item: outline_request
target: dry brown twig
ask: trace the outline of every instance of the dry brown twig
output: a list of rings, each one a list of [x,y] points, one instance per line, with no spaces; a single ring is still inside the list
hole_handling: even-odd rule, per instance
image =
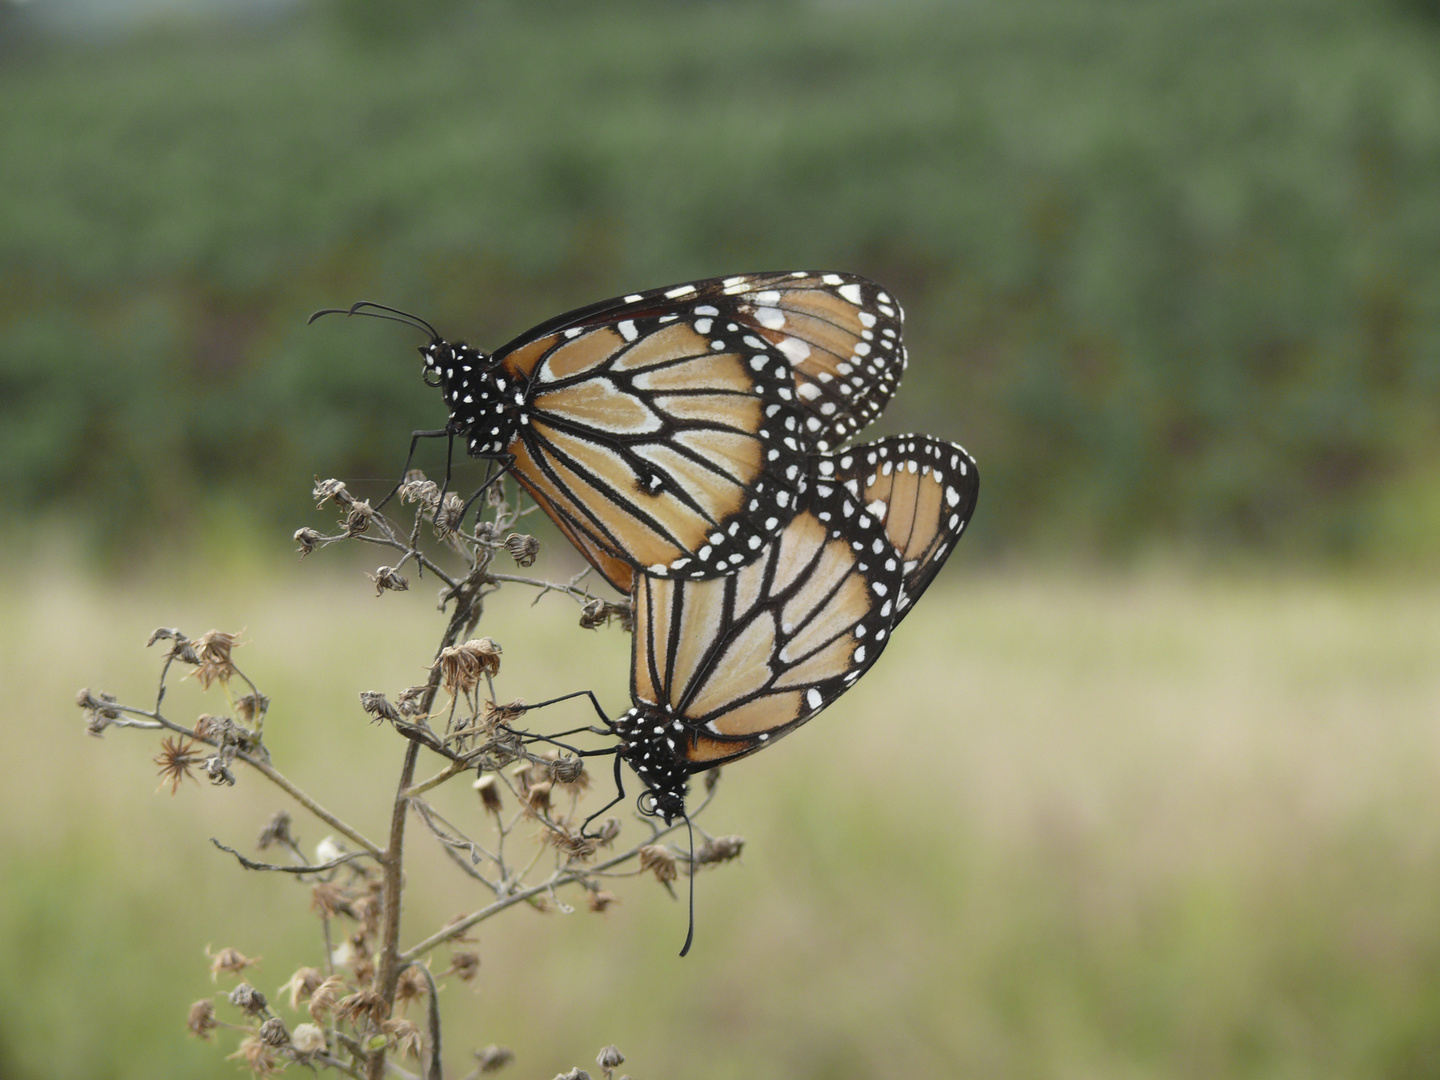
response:
[[[494,682],[512,658],[490,637],[474,637],[487,598],[506,583],[567,596],[580,606],[581,627],[629,626],[629,601],[606,601],[583,588],[583,574],[559,583],[493,570],[497,554],[528,568],[540,552],[536,539],[516,529],[526,514],[499,483],[491,488],[468,531],[460,518],[463,502],[414,471],[398,489],[399,506],[415,506],[414,522],[404,528],[334,479],[315,482],[317,506],[333,503],[341,513],[338,531],[328,534],[306,527],[294,533],[302,557],[341,541],[381,545],[397,553],[393,563],[369,575],[378,595],[407,589],[406,565],[441,582],[440,609],[446,618],[427,681],[390,697],[370,689],[359,694],[362,710],[403,737],[402,762],[384,842],[370,838],[309,796],[273,766],[261,729],[271,701],[234,662],[241,636],[213,630],[193,639],[177,629],[161,628],[147,644],[166,643],[153,706],[127,705],[104,693],[79,692],[88,732],[99,737],[113,728],[164,732],[155,764],[173,795],[203,774],[213,785],[232,786],[253,769],[331,831],[308,857],[285,810],[274,815],[256,845],[284,849],[290,863],[254,860],[215,839],[247,871],[281,873],[306,886],[305,899],[322,924],[323,963],[299,968],[278,993],[295,1015],[288,1024],[256,988],[242,981],[226,998],[239,1015],[233,1024],[218,1018],[214,999],[197,1001],[187,1022],[192,1033],[208,1040],[219,1027],[242,1033],[234,1058],[262,1077],[296,1064],[368,1080],[387,1075],[441,1080],[443,1072],[437,984],[429,968],[438,958],[446,977],[467,981],[481,977],[481,954],[461,946],[471,928],[517,906],[573,911],[559,894],[578,887],[592,912],[603,912],[619,898],[601,885],[609,879],[652,873],[668,890],[677,874],[733,860],[744,841],[706,835],[693,856],[668,842],[677,829],[637,815],[641,836],[629,845],[617,842],[627,826],[612,816],[591,833],[582,826],[585,800],[593,787],[582,758],[559,750],[543,732],[518,725],[541,718],[518,700],[500,705]],[[401,942],[406,827],[412,815],[484,896],[472,909],[403,948]],[[218,686],[227,700],[226,715],[203,714],[189,727],[163,710],[177,664],[205,693]],[[475,773],[474,821],[452,821],[426,796],[458,776]],[[477,1051],[470,1078],[495,1072],[514,1057],[503,1046]],[[236,976],[256,962],[227,947],[214,954],[213,975]],[[608,1045],[596,1060],[606,1077],[625,1057]],[[422,753],[440,758],[438,772],[417,782],[416,772]],[[427,1022],[418,1025],[402,1015],[409,1004],[424,1001]],[[419,550],[426,521],[440,552]],[[705,798],[689,815],[692,821],[706,809],[715,785],[707,783]],[[237,679],[249,690],[237,699],[229,691]],[[418,1074],[397,1063],[398,1057],[416,1062]]]

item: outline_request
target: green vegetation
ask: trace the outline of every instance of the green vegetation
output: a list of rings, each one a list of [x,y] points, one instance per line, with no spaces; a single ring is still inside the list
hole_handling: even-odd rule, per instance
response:
[[[398,16],[379,4],[313,6],[244,27],[182,26],[98,45],[18,37],[0,59],[0,483],[18,501],[84,509],[100,538],[133,546],[137,519],[184,537],[204,513],[289,521],[300,507],[295,476],[387,477],[397,469],[406,433],[441,416],[399,329],[375,324],[302,326],[309,310],[367,296],[415,309],[445,329],[492,347],[545,316],[602,296],[697,275],[786,266],[853,268],[888,283],[908,305],[913,368],[883,425],[959,437],[977,454],[987,484],[974,544],[1109,553],[1153,543],[1432,560],[1440,491],[1440,29],[1432,5],[1329,0],[1022,3],[444,4]]]
[[[1434,782],[1434,721],[1440,702],[1440,599],[1434,588],[1337,581],[962,573],[952,568],[900,630],[894,647],[842,702],[782,744],[726,771],[706,826],[748,838],[742,864],[699,878],[696,952],[678,961],[685,911],[648,878],[615,882],[621,901],[604,914],[514,911],[480,931],[481,975],[444,992],[450,1071],[459,1076],[468,1048],[500,1040],[519,1052],[515,1077],[550,1077],[617,1041],[635,1077],[867,1080],[877,1077],[1134,1077],[1401,1080],[1438,1075],[1440,790]],[[190,784],[156,793],[157,737],[111,730],[103,741],[86,738],[79,709],[60,709],[82,680],[137,700],[153,689],[154,659],[140,648],[154,626],[246,628],[240,661],[275,695],[266,736],[295,779],[370,832],[380,832],[396,766],[393,734],[370,726],[354,691],[412,683],[436,622],[428,588],[376,599],[359,573],[339,581],[311,562],[258,591],[195,580],[123,589],[56,571],[0,589],[0,680],[9,694],[0,782],[0,817],[6,824],[0,924],[0,1073],[7,1078],[237,1076],[237,1065],[183,1033],[189,1002],[213,992],[203,945],[264,955],[253,981],[270,996],[319,946],[305,886],[239,871],[207,838],[248,848],[283,798],[248,770],[233,790]],[[514,595],[488,611],[484,628],[505,646],[501,700],[593,686],[610,709],[625,701],[626,636],[614,630],[583,634],[567,601]],[[417,836],[407,924],[437,924],[475,905],[476,886]],[[443,807],[463,827],[481,814],[469,790]],[[205,708],[192,680],[174,686],[173,711]],[[324,834],[297,814],[307,847]]]

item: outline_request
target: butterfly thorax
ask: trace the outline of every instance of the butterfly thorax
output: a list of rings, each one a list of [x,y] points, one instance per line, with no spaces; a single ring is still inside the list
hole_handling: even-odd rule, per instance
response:
[[[684,751],[688,737],[684,724],[666,707],[639,703],[615,721],[615,731],[620,739],[620,756],[629,763],[652,796],[654,811],[669,824],[675,817],[683,815],[689,768]]]
[[[439,387],[449,412],[448,428],[465,439],[468,454],[479,457],[491,457],[503,454],[512,441],[519,424],[526,398],[526,388],[488,354],[462,342],[452,343],[437,339],[420,350],[424,363],[422,375],[428,385]]]

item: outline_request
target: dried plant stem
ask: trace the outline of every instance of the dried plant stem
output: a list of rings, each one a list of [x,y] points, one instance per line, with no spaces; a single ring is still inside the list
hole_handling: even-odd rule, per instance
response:
[[[326,810],[267,763],[248,754],[241,753],[236,756],[259,771],[317,817],[348,839],[362,847],[366,852],[383,862],[385,853],[376,845],[337,817]]]

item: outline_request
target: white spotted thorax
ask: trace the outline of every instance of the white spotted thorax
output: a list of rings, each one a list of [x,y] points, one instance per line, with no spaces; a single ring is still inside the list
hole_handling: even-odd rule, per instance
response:
[[[614,724],[622,755],[649,790],[655,811],[668,819],[683,812],[688,776],[757,751],[812,718],[836,699],[876,661],[899,622],[931,582],[966,527],[979,495],[975,461],[959,446],[921,435],[904,435],[812,459],[808,491],[796,517],[750,566],[728,578],[687,583],[644,580],[636,585],[632,685],[635,706]]]
[[[423,375],[428,384],[440,386],[449,415],[449,426],[464,436],[468,453],[478,457],[497,456],[504,453],[514,436],[525,400],[524,390],[507,379],[489,355],[462,342],[452,344],[438,339],[419,349],[424,362]]]

